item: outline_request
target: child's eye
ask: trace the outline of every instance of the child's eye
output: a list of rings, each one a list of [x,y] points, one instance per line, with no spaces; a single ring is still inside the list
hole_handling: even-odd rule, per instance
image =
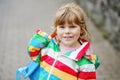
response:
[[[59,26],[59,28],[66,28],[63,26]]]
[[[71,28],[76,28],[76,26],[68,26]]]

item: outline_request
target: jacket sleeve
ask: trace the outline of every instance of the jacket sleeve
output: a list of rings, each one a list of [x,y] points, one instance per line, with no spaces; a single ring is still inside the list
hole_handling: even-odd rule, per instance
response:
[[[98,55],[92,54],[87,55],[83,56],[90,61],[90,63],[91,61],[93,65],[94,64],[96,70],[99,66],[100,64],[100,63],[98,59]]]
[[[46,47],[50,40],[51,39],[49,35],[39,29],[35,32],[37,33],[33,35],[33,36],[29,42],[27,47],[27,51],[29,56],[32,60],[36,61],[37,58],[42,48]]]
[[[92,52],[88,50],[86,53],[80,60],[76,61],[76,62],[79,67],[78,72],[79,72],[78,75],[78,79],[83,79],[87,80],[92,79],[96,80],[96,70],[100,64],[99,59],[98,61],[98,56],[90,53]]]

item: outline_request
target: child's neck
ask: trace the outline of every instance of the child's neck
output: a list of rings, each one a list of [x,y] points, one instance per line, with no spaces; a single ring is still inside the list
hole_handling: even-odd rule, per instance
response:
[[[60,49],[62,54],[67,52],[72,51],[78,49],[81,45],[80,44],[74,47],[66,46],[60,43]]]

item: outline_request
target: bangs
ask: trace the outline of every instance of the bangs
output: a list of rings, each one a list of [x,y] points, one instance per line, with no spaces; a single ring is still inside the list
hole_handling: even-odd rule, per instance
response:
[[[65,25],[63,24],[68,23],[70,25],[76,24],[80,25],[77,23],[80,23],[79,16],[78,18],[77,14],[74,13],[68,9],[66,10],[62,13],[61,14],[59,13],[56,17],[55,26],[61,25]]]

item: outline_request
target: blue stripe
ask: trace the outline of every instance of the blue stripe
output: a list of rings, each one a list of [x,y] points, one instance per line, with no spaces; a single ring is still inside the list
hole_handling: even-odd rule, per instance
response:
[[[38,40],[32,39],[29,44],[29,45],[33,46],[37,48],[42,48],[46,46],[47,45],[42,42]]]
[[[43,68],[40,68],[40,73],[39,80],[47,80],[47,77],[49,73]],[[51,74],[50,79],[48,80],[61,80],[61,79]]]

